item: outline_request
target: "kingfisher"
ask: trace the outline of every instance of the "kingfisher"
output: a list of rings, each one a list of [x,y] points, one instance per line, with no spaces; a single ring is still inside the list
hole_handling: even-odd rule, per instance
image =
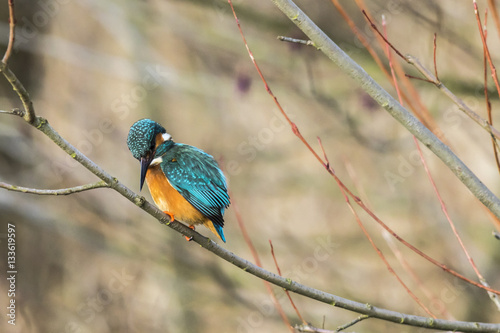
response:
[[[172,222],[176,219],[187,224],[193,231],[195,225],[202,224],[211,230],[221,241],[226,242],[223,231],[224,221],[223,217],[225,209],[229,207],[230,203],[225,176],[212,156],[193,146],[174,142],[164,127],[150,119],[141,119],[134,123],[130,129],[127,140],[127,145],[134,158],[140,161],[141,166],[140,177],[140,191],[146,181],[153,200],[160,209],[170,216]]]

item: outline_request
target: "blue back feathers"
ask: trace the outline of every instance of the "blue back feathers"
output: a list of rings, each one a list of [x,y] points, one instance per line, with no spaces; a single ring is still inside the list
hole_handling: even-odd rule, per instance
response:
[[[223,216],[225,208],[229,207],[230,201],[225,178],[217,163],[212,156],[195,147],[183,144],[174,143],[170,148],[163,156],[163,161],[161,165],[162,170],[174,188],[189,202],[204,215],[212,221],[215,226],[223,227],[224,223]]]

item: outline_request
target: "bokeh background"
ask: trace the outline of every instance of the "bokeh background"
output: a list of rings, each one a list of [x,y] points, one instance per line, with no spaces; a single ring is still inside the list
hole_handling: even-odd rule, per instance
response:
[[[426,315],[387,271],[356,223],[334,181],[292,133],[263,86],[247,54],[226,0],[180,1],[16,0],[17,41],[10,65],[30,92],[38,115],[47,118],[55,129],[86,155],[135,191],[139,190],[139,164],[127,150],[126,137],[131,123],[147,116],[163,124],[176,141],[196,145],[223,163],[232,192],[233,207],[226,212],[226,247],[241,257],[253,259],[236,221],[234,205],[238,208],[265,268],[275,271],[268,240],[272,240],[283,275],[305,284],[347,298],[407,313]],[[110,189],[100,189],[68,196],[39,196],[0,190],[0,332],[287,332],[261,281],[225,262],[161,224]],[[279,42],[277,36],[305,37],[270,1],[233,1],[249,45],[273,91],[307,140],[318,150],[317,137],[321,137],[331,163],[339,177],[373,209],[396,232],[423,251],[469,277],[475,278],[449,227],[418,158],[412,137],[338,68],[315,48]],[[391,41],[404,53],[411,53],[432,69],[433,33],[438,33],[437,64],[441,80],[485,118],[482,48],[471,1],[367,1],[367,8],[378,21],[384,13]],[[47,138],[15,116],[0,115],[0,181],[33,188],[54,189],[95,182],[97,178],[66,155]],[[398,274],[439,318],[493,322],[500,320],[500,314],[484,292],[460,282],[397,244],[398,250],[427,288],[420,289],[392,252],[379,227],[360,210],[363,222]],[[491,235],[496,226],[482,206],[437,158],[424,149],[432,174],[461,235],[481,272],[493,287],[500,288],[500,242]],[[455,151],[495,193],[499,192],[499,179],[488,134],[466,117],[431,84],[414,80],[423,102]],[[325,32],[395,96],[394,89],[359,43],[330,1],[296,1]],[[357,314],[292,295],[303,317],[317,327],[333,329],[355,318]],[[17,245],[16,326],[7,325],[6,235],[8,223],[15,224]],[[351,330],[358,332],[417,332],[421,330],[376,320],[366,320]],[[374,45],[375,39],[354,1],[340,1],[361,30]],[[0,110],[22,106],[9,85],[0,79]],[[491,52],[496,61],[500,43],[489,11],[488,29]],[[293,325],[301,323],[281,290],[273,289]],[[5,47],[8,32],[6,0],[0,6],[1,42]],[[499,105],[494,86],[489,87],[495,120]],[[483,15],[487,1],[478,1]],[[202,226],[198,231],[213,238]],[[407,72],[416,75],[414,68],[406,67]],[[151,200],[146,188],[142,193]]]

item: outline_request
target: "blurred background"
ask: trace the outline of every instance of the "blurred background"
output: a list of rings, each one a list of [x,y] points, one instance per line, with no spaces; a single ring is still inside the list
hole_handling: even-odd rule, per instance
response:
[[[223,164],[232,193],[232,207],[226,212],[226,249],[253,261],[235,218],[236,205],[266,270],[276,271],[270,251],[270,239],[283,275],[302,283],[353,300],[411,314],[427,316],[395,280],[364,237],[335,182],[293,134],[263,86],[249,58],[226,0],[178,1],[17,0],[16,4],[17,30],[15,50],[9,64],[29,91],[38,115],[45,117],[62,136],[134,191],[139,191],[139,164],[126,148],[126,137],[130,126],[138,119],[148,117],[160,122],[177,142],[192,144],[211,154]],[[184,239],[110,189],[98,189],[69,196],[39,196],[0,190],[0,298],[1,332],[288,332],[261,281]],[[471,278],[476,279],[443,214],[418,157],[412,137],[324,55],[312,47],[282,42],[276,36],[305,37],[270,1],[234,1],[245,36],[274,94],[308,141],[319,151],[318,135],[338,176],[402,237],[432,257]],[[438,33],[437,61],[440,79],[482,117],[486,117],[483,87],[483,54],[472,4],[453,1],[372,1],[366,6],[378,23],[385,14],[390,41],[404,54],[413,54],[432,70],[433,34]],[[55,144],[18,117],[0,115],[0,181],[33,188],[58,189],[94,182],[98,179],[66,155]],[[393,254],[378,225],[356,207],[368,231],[400,276],[437,317],[470,321],[499,322],[500,314],[485,292],[458,281],[396,243],[396,247],[426,288],[421,288]],[[495,225],[484,208],[437,158],[423,148],[434,178],[455,224],[480,271],[494,288],[500,289],[500,241],[491,236]],[[494,193],[499,193],[499,174],[495,164],[489,135],[465,116],[432,84],[413,80],[422,100],[454,151]],[[296,2],[325,32],[394,96],[396,92],[329,0]],[[304,319],[316,326],[332,330],[356,318],[357,314],[292,295]],[[15,224],[17,249],[16,326],[7,324],[6,236],[8,223]],[[417,332],[421,330],[373,320],[366,320],[351,329],[357,332]],[[377,44],[358,7],[351,1],[339,1],[374,48]],[[0,109],[7,110],[22,106],[6,80],[0,80]],[[488,22],[490,50],[498,66],[500,42],[490,12]],[[292,325],[301,323],[282,290],[273,288]],[[0,4],[2,51],[8,39],[7,0]],[[499,104],[493,84],[489,85],[495,120]],[[486,0],[478,2],[482,16],[487,6]],[[197,230],[214,239],[209,231],[200,226]],[[418,75],[412,67],[404,67],[409,74]],[[151,200],[146,188],[142,194]]]

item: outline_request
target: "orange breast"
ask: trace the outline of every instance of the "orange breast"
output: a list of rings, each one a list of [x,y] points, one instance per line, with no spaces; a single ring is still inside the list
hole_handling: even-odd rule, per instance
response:
[[[149,168],[146,175],[146,181],[152,197],[157,206],[163,211],[167,211],[173,214],[176,219],[191,225],[212,223],[204,215],[195,208],[175,189],[172,186],[164,174],[159,165]]]

